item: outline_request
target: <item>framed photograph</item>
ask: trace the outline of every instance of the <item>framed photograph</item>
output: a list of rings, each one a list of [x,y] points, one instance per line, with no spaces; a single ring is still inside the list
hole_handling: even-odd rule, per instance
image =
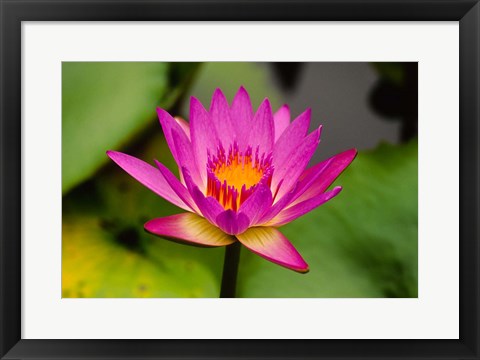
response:
[[[2,359],[199,358],[479,359],[479,248],[478,243],[480,6],[477,1],[318,1],[147,1],[1,1],[1,218],[1,314],[0,353]]]

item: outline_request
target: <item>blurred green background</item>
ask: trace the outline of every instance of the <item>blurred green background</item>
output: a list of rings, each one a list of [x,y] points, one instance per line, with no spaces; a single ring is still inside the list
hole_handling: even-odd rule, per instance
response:
[[[246,86],[255,107],[267,96],[275,108],[289,102],[294,117],[310,106],[313,110],[312,129],[320,123],[325,124],[321,142],[313,160],[317,162],[353,146],[359,149],[358,157],[334,184],[345,187],[338,197],[281,229],[310,265],[310,273],[302,275],[273,264],[242,248],[237,295],[243,297],[417,297],[418,160],[417,151],[417,63],[125,63],[63,62],[62,67],[62,190],[63,194],[62,255],[62,297],[218,297],[225,248],[198,248],[171,242],[143,232],[143,224],[149,219],[182,212],[144,187],[111,162],[105,154],[106,149],[122,151],[151,163],[156,158],[176,173],[177,169],[162,135],[155,110],[159,106],[188,119],[189,95],[197,96],[207,108],[214,89],[220,87],[230,101],[240,85]]]

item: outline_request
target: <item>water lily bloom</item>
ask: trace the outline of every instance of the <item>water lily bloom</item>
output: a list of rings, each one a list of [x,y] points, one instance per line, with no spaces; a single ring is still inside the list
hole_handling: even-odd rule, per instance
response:
[[[205,109],[197,98],[191,97],[189,123],[182,119],[173,117],[165,110],[158,108],[157,112],[166,140],[179,169],[179,179],[165,166],[158,161],[152,166],[134,157],[115,151],[107,151],[108,156],[132,177],[157,194],[187,212],[151,220],[145,224],[145,229],[152,234],[202,246],[225,246],[238,241],[251,251],[272,262],[299,272],[308,272],[308,265],[290,242],[277,228],[292,221],[323,204],[334,197],[341,191],[341,187],[328,188],[337,177],[352,161],[356,155],[356,149],[348,150],[309,168],[307,166],[320,141],[321,127],[308,134],[312,110],[307,110],[291,121],[289,108],[285,105],[273,114],[268,98],[263,101],[257,111],[253,112],[248,92],[243,87],[238,90],[230,106],[220,88],[214,92],[209,110]]]

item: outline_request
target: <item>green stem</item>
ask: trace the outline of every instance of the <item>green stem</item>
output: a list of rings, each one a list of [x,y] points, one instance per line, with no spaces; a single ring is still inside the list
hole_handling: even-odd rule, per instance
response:
[[[241,243],[238,241],[230,245],[226,246],[222,279],[220,295],[220,298],[233,298],[235,297],[238,268],[240,255]]]

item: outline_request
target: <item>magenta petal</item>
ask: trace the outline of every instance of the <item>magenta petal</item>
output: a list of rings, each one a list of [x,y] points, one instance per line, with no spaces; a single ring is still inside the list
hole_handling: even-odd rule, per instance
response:
[[[190,173],[195,184],[202,189],[204,189],[206,185],[201,176],[197,164],[196,159],[193,154],[192,146],[190,142],[183,131],[172,130],[172,136],[178,160],[177,161],[179,168],[184,168],[188,169]]]
[[[290,207],[284,209],[276,216],[265,224],[267,226],[280,226],[288,223],[305,214],[309,212],[328,201],[337,195],[341,191],[342,187],[335,187],[334,189],[328,192],[322,193],[314,197],[309,199]]]
[[[203,193],[199,190],[198,186],[195,185],[189,172],[186,168],[181,168],[184,175],[184,179],[188,190],[191,195],[201,214],[209,221],[213,224],[217,226],[216,218],[224,209],[215,198],[211,197],[205,197]]]
[[[308,272],[308,265],[290,242],[281,232],[274,228],[270,227],[253,227],[241,234],[235,236],[242,244],[253,252],[266,259],[272,262],[290,269],[303,273]]]
[[[173,118],[168,112],[160,108],[157,108],[157,113],[164,135],[171,152],[177,163],[179,162],[178,159],[174,142],[173,140],[172,131],[175,130],[184,134],[185,132],[181,125],[179,125],[178,121]],[[187,138],[188,139],[187,135],[185,135]]]
[[[289,192],[296,183],[313,155],[319,143],[321,128],[319,128],[306,137],[290,155],[287,160],[280,165],[274,166],[275,170],[273,174],[271,187],[273,192],[276,193],[275,200],[281,199],[285,194]]]
[[[255,149],[258,147],[260,156],[263,154],[270,154],[273,148],[274,138],[274,131],[273,116],[270,103],[268,99],[265,99],[259,107],[253,119],[252,125],[249,131],[248,145]]]
[[[232,123],[230,112],[230,108],[228,103],[224,95],[221,90],[217,88],[214,93],[212,99],[210,109],[211,118],[214,125],[217,131],[217,134],[221,134],[220,140],[224,148],[227,149],[230,145],[234,143],[235,137],[235,129]]]
[[[275,169],[281,169],[289,160],[292,154],[297,151],[299,147],[304,140],[309,128],[311,116],[311,110],[309,108],[292,122],[275,143],[273,154],[273,164]]]
[[[228,245],[236,241],[234,237],[226,234],[218,228],[208,222],[208,221],[197,215],[192,213],[183,213],[163,218],[159,218],[148,221],[144,226],[145,230],[153,234],[170,239],[176,239],[194,245],[211,247]]]
[[[290,122],[290,111],[289,107],[286,104],[281,107],[277,111],[274,115],[274,131],[275,135],[274,140],[276,142],[288,126],[289,126]]]
[[[160,170],[136,158],[129,155],[114,151],[107,151],[107,155],[119,166],[130,175],[142,184],[166,200],[183,209],[189,211],[193,211],[177,194],[163,176]]]
[[[248,137],[251,130],[251,127],[253,115],[252,107],[249,95],[248,94],[244,87],[240,87],[232,102],[230,114],[231,114],[231,120],[235,130],[236,136],[236,140],[241,150],[244,150],[248,144],[247,143]]]
[[[293,197],[295,196],[296,192],[297,185],[295,185],[293,189],[288,193],[284,195],[281,199],[273,204],[258,220],[256,224],[262,225],[264,224],[274,217],[281,211],[289,204],[291,203]]]
[[[192,195],[200,211],[207,220],[214,225],[218,226],[217,221],[217,216],[225,210],[219,203],[216,199],[210,196],[205,197],[201,191],[196,186],[192,191]]]
[[[168,168],[161,163],[156,160],[154,160],[159,170],[165,179],[181,200],[197,213],[199,212],[198,208],[195,203],[186,187],[182,184]]]
[[[357,149],[351,149],[334,156],[306,170],[302,175],[298,184],[297,191],[295,195],[292,199],[289,207],[296,204],[323,193],[354,159],[357,153]]]
[[[191,97],[190,108],[190,123],[191,139],[193,151],[203,183],[206,183],[207,173],[206,174],[207,154],[208,151],[215,151],[219,144],[218,136],[210,115],[204,108],[200,101],[194,97]]]
[[[255,225],[265,212],[271,208],[272,204],[272,195],[269,187],[262,184],[258,184],[252,195],[241,205],[239,209],[239,213],[243,213],[248,217],[250,221],[249,226]]]
[[[250,221],[245,214],[237,213],[232,210],[227,210],[217,215],[216,222],[220,229],[224,231],[225,233],[233,235],[239,234],[243,232],[248,228]]]

